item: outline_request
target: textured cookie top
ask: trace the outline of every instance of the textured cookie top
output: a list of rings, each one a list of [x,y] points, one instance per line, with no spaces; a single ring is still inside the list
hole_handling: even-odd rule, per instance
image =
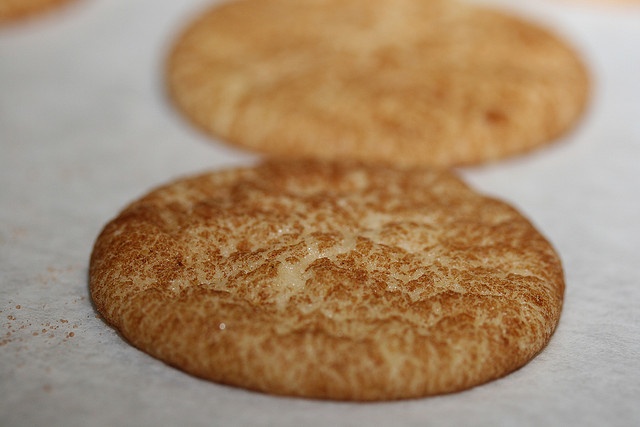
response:
[[[564,287],[561,265],[551,246],[520,214],[506,204],[476,194],[449,172],[430,170],[398,170],[385,167],[300,161],[272,162],[252,168],[215,172],[181,180],[156,190],[129,206],[105,228],[96,243],[91,262],[91,294],[100,313],[135,345],[154,356],[195,375],[225,383],[271,393],[331,399],[370,400],[408,398],[459,390],[497,378],[523,365],[546,345],[559,319]]]
[[[41,13],[61,4],[72,0],[0,0],[0,24],[25,18],[32,15]]]
[[[509,156],[546,144],[572,127],[584,109],[589,89],[586,70],[572,49],[560,38],[537,26],[503,13],[449,0],[243,0],[223,4],[203,14],[180,36],[168,61],[168,86],[177,106],[201,128],[229,142],[266,153],[281,156],[308,156],[389,161],[401,164],[459,165],[485,162]]]

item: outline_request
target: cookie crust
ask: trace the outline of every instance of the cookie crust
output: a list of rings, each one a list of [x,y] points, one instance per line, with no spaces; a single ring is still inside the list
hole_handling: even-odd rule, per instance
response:
[[[151,355],[196,376],[231,385],[274,394],[314,398],[366,401],[411,398],[458,391],[498,378],[524,365],[547,344],[559,319],[565,286],[560,261],[550,244],[527,220],[507,204],[477,194],[449,172],[434,170],[400,170],[380,166],[312,161],[273,161],[253,167],[208,173],[170,183],[135,201],[105,227],[95,244],[90,267],[90,290],[97,309],[129,342]]]
[[[548,144],[572,128],[586,107],[589,89],[588,72],[575,51],[563,39],[536,25],[498,11],[450,0],[239,0],[217,6],[198,17],[178,39],[167,61],[167,82],[171,98],[186,117],[209,134],[235,145],[280,157],[352,158],[410,165],[456,166],[483,163],[519,154]]]

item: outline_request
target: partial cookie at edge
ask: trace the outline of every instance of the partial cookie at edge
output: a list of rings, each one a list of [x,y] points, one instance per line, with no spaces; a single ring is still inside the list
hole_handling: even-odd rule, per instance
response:
[[[53,9],[75,0],[0,0],[0,24],[19,21],[32,16],[48,12]]]

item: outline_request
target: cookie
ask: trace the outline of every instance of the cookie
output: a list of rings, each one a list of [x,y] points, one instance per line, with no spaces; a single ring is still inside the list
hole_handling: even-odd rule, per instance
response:
[[[429,169],[401,169],[367,163],[280,160],[245,168],[212,172],[171,182],[132,203],[106,226],[96,241],[90,264],[90,292],[98,310],[129,342],[151,355],[196,376],[222,383],[268,393],[312,398],[366,401],[411,398],[458,391],[501,377],[527,363],[547,344],[559,320],[564,292],[563,274],[559,258],[544,237],[518,212],[502,202],[477,194],[449,171]]]
[[[42,13],[68,2],[72,0],[0,0],[0,24],[26,18],[30,16]]]
[[[402,165],[456,166],[483,163],[511,156],[545,145],[565,133],[577,122],[587,103],[589,88],[587,71],[575,51],[560,38],[542,28],[505,13],[449,0],[241,0],[220,5],[202,14],[178,38],[167,60],[167,83],[171,99],[184,115],[205,131],[227,142],[274,156],[387,161]]]

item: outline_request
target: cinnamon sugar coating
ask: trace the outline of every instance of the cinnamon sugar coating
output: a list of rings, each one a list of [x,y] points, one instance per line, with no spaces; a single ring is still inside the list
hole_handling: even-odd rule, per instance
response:
[[[167,82],[172,99],[189,120],[210,134],[232,144],[279,157],[353,158],[409,165],[465,165],[483,163],[515,155],[549,144],[573,127],[584,111],[589,91],[589,78],[577,53],[562,38],[536,25],[505,13],[453,0],[243,0],[227,2],[201,14],[178,39],[167,63]]]
[[[324,163],[320,161],[272,161],[253,167],[212,172],[170,183],[134,202],[104,228],[95,245],[90,266],[90,290],[97,309],[127,340],[147,353],[198,377],[269,393],[325,399],[374,400],[410,398],[459,391],[502,376],[524,365],[547,344],[559,319],[565,287],[560,260],[546,239],[518,212],[502,202],[476,194],[450,172],[431,169],[402,169],[354,163]]]

